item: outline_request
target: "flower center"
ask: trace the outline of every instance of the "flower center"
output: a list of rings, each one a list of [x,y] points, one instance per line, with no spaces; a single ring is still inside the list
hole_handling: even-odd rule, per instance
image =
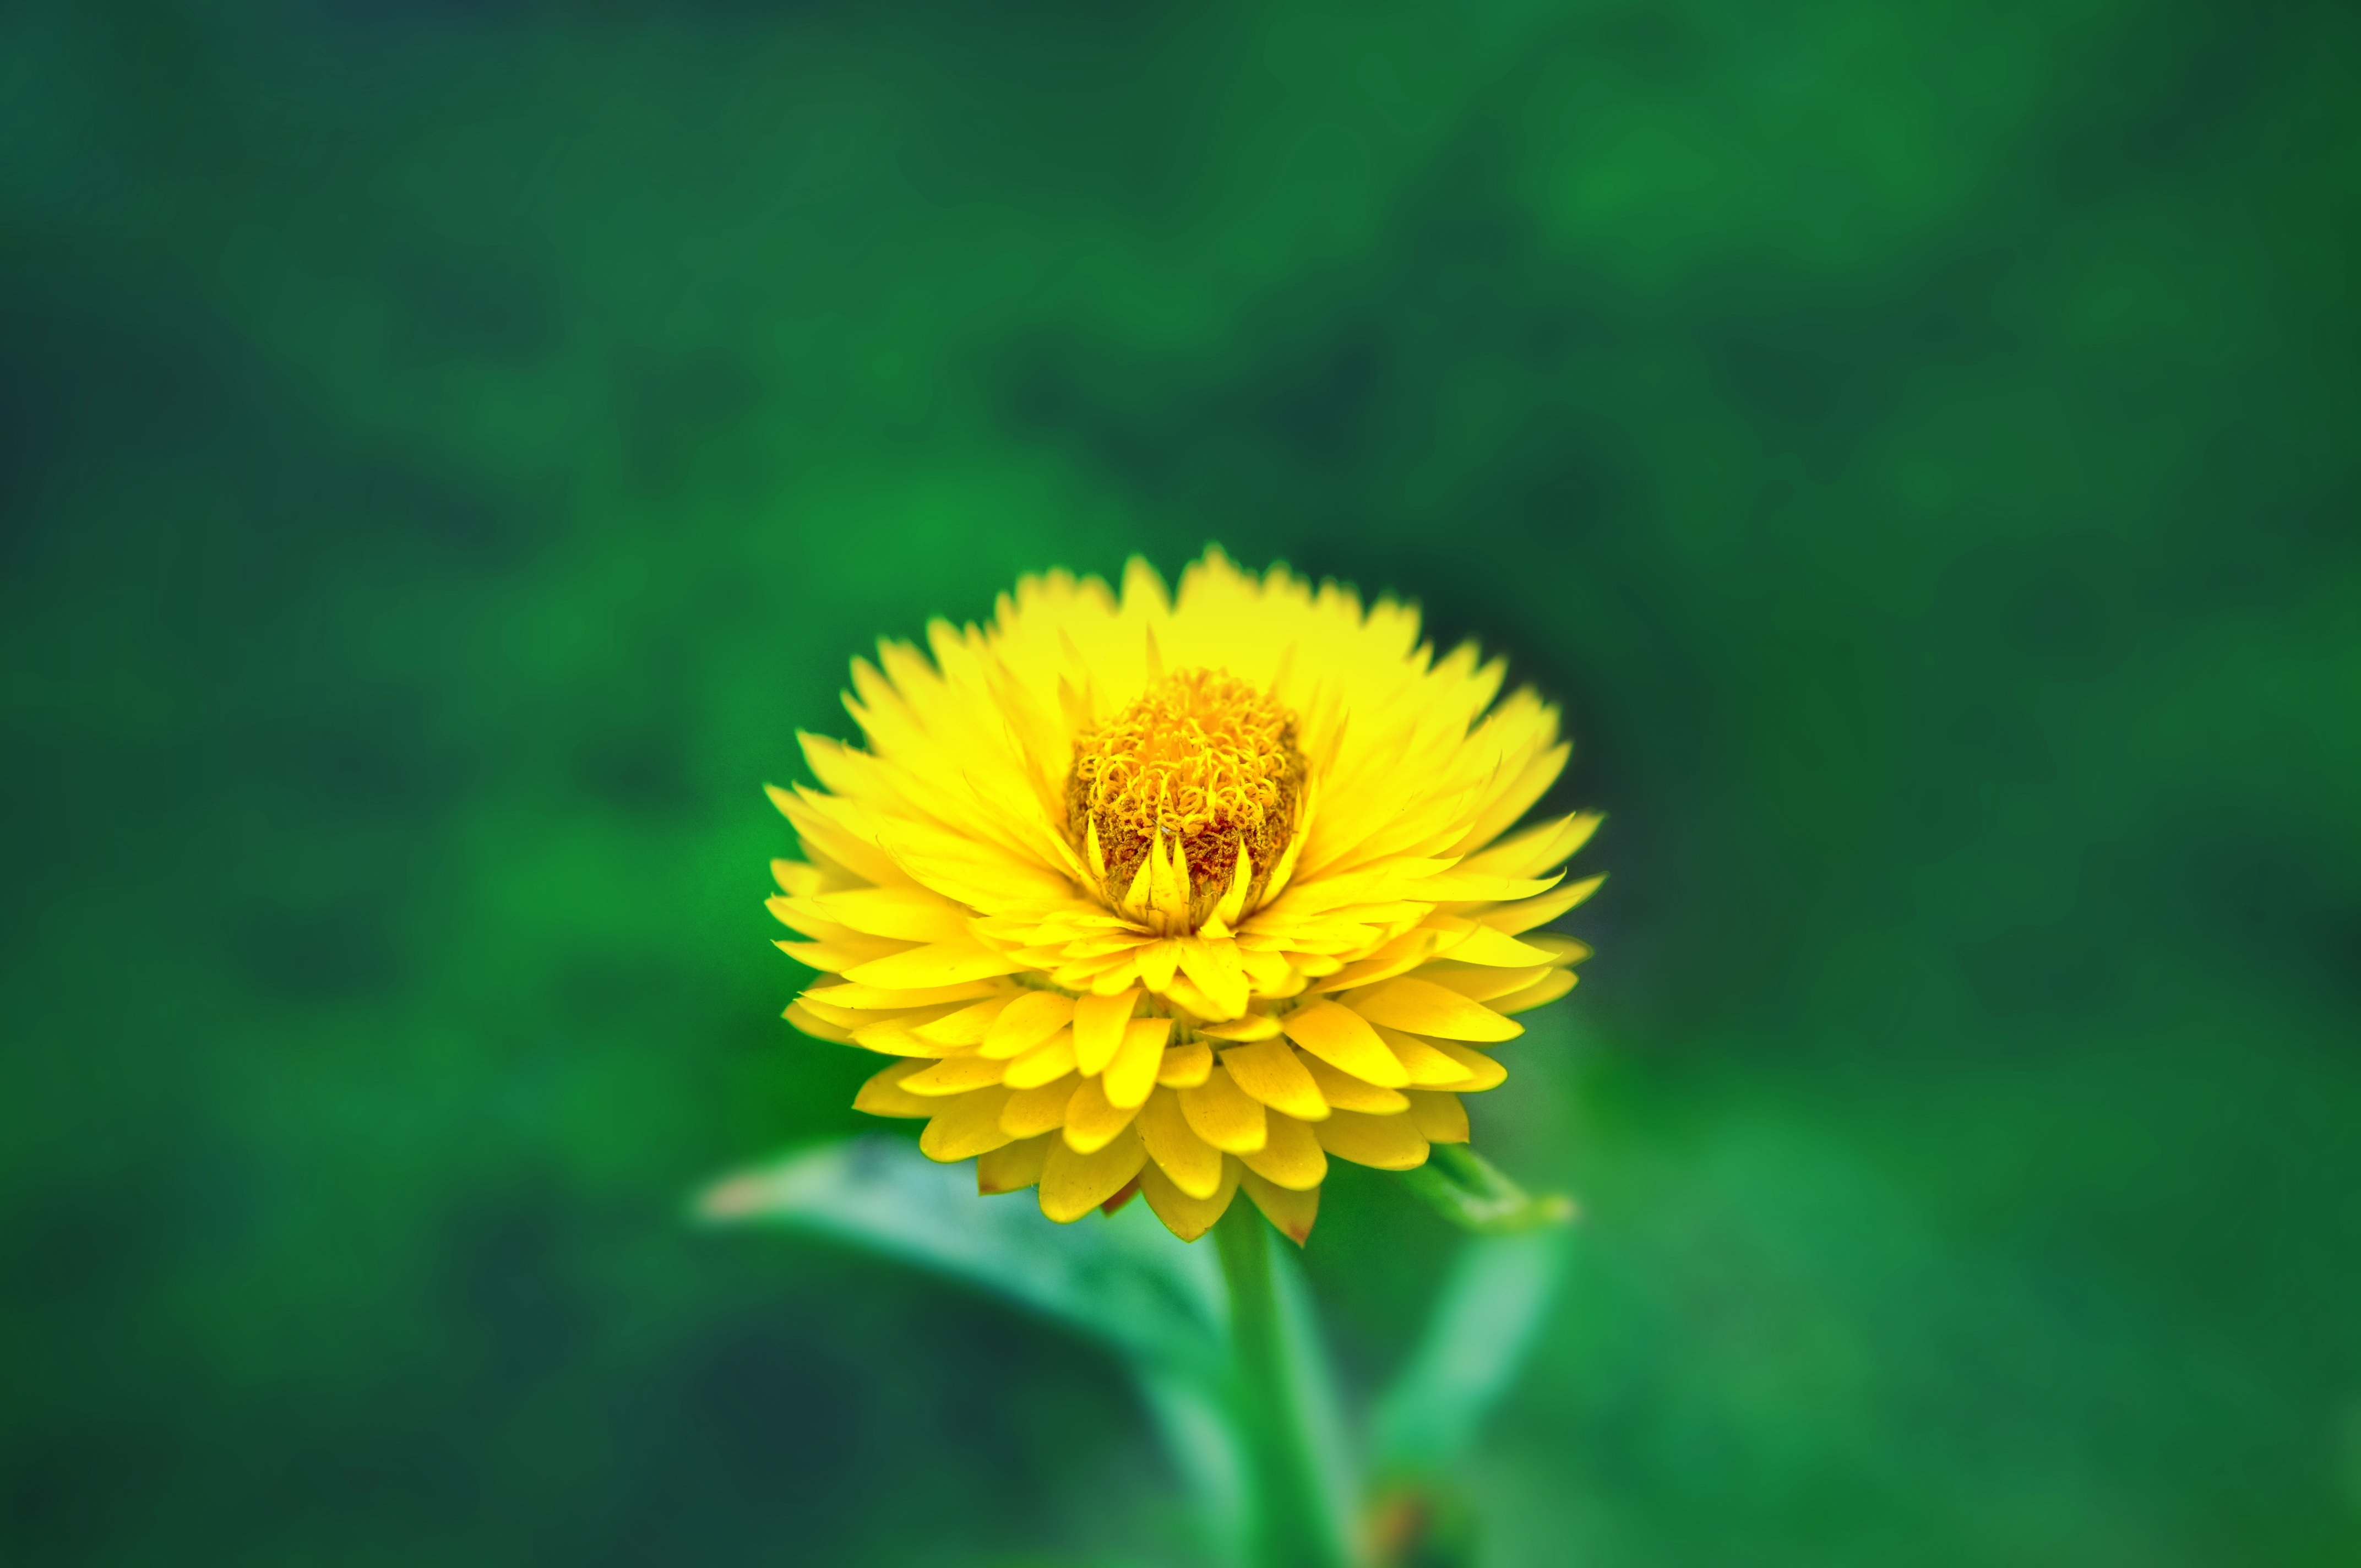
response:
[[[1306,771],[1292,714],[1267,695],[1225,672],[1199,668],[1167,674],[1113,719],[1078,736],[1066,793],[1070,834],[1113,905],[1130,914],[1159,916],[1155,924],[1169,929],[1185,917],[1186,929],[1199,927],[1232,893],[1243,850],[1248,886],[1232,918],[1255,906],[1295,829]],[[1176,873],[1181,864],[1187,872],[1185,888]]]

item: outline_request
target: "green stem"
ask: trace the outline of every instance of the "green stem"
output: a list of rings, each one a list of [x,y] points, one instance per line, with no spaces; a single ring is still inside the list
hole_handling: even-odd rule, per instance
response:
[[[1271,1267],[1268,1225],[1249,1202],[1235,1202],[1214,1230],[1230,1298],[1235,1384],[1235,1398],[1250,1467],[1250,1560],[1257,1568],[1322,1568],[1339,1563],[1338,1546],[1323,1521],[1319,1486],[1297,1404],[1296,1383]]]

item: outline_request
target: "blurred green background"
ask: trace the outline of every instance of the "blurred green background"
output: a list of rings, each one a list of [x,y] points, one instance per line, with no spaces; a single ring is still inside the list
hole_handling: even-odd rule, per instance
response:
[[[1181,565],[1205,543],[1421,599],[1442,637],[1478,636],[1564,704],[1580,749],[1563,798],[1608,809],[1586,985],[1520,1046],[1477,1136],[1512,1171],[1580,1192],[1589,1215],[1548,1340],[1466,1480],[1498,1564],[2352,1564],[2361,1554],[2361,19],[2349,6],[1847,1],[1270,5],[284,4],[228,8],[90,4],[0,12],[0,1553],[15,1563],[1157,1563],[1178,1554],[1180,1494],[1113,1364],[996,1305],[812,1241],[689,1231],[683,1195],[720,1168],[844,1129],[864,1063],[777,1020],[801,973],[770,948],[763,861],[791,842],[757,785],[796,777],[796,727],[843,732],[847,658],[938,613],[975,618],[1020,570]],[[1307,1260],[1353,1391],[1400,1357],[1454,1238],[1388,1178],[1335,1179]]]

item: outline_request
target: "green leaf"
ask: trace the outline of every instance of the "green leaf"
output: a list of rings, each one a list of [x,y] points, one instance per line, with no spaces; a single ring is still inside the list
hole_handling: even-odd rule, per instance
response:
[[[1194,1517],[1213,1561],[1239,1563],[1246,1555],[1253,1478],[1229,1397],[1231,1367],[1228,1291],[1212,1248],[1193,1248],[1173,1237],[1141,1203],[1061,1227],[1043,1217],[1028,1193],[983,1198],[975,1191],[971,1167],[938,1165],[903,1141],[874,1135],[817,1146],[719,1181],[699,1196],[695,1212],[708,1223],[768,1222],[805,1229],[986,1290],[1116,1350],[1132,1372],[1145,1404],[1195,1501]]]
[[[1504,1235],[1571,1223],[1578,1211],[1573,1200],[1562,1194],[1532,1194],[1465,1145],[1434,1145],[1426,1164],[1400,1174],[1406,1185],[1444,1216],[1466,1229],[1481,1234]]]
[[[1204,1378],[1221,1377],[1228,1365],[1226,1294],[1213,1248],[1192,1248],[1171,1235],[1141,1203],[1061,1227],[1040,1214],[1029,1193],[979,1197],[971,1167],[937,1165],[906,1142],[873,1135],[813,1147],[718,1182],[697,1200],[698,1217],[713,1223],[771,1222],[815,1232],[983,1288],[1110,1345],[1137,1364]]]
[[[1407,1367],[1379,1401],[1374,1412],[1372,1462],[1378,1475],[1438,1472],[1458,1459],[1472,1442],[1480,1422],[1507,1389],[1532,1344],[1563,1270],[1568,1238],[1565,1230],[1553,1226],[1515,1234],[1475,1237],[1466,1245],[1431,1318],[1426,1334]]]

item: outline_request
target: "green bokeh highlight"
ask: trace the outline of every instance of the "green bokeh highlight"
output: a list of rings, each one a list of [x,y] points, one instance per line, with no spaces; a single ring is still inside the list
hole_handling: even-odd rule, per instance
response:
[[[0,905],[0,1547],[12,1563],[1162,1563],[1177,1552],[1179,1493],[1107,1361],[1002,1308],[812,1242],[690,1232],[682,1198],[711,1172],[846,1129],[862,1063],[776,1021],[798,973],[766,946],[763,863],[791,842],[756,785],[796,776],[796,728],[838,732],[846,658],[935,614],[977,618],[1020,570],[1181,565],[1205,543],[1421,599],[1441,637],[1477,636],[1563,703],[1580,748],[1563,800],[1608,808],[1586,984],[1521,1045],[1477,1132],[1504,1168],[1587,1201],[1569,1289],[1466,1485],[1500,1564],[2333,1564],[2361,1553],[2361,29],[2349,7],[1801,4],[854,7],[298,5],[234,8],[86,5],[0,15],[0,789],[8,837]],[[1306,1258],[1354,1389],[1393,1369],[1455,1240],[1387,1179],[1342,1175]]]

